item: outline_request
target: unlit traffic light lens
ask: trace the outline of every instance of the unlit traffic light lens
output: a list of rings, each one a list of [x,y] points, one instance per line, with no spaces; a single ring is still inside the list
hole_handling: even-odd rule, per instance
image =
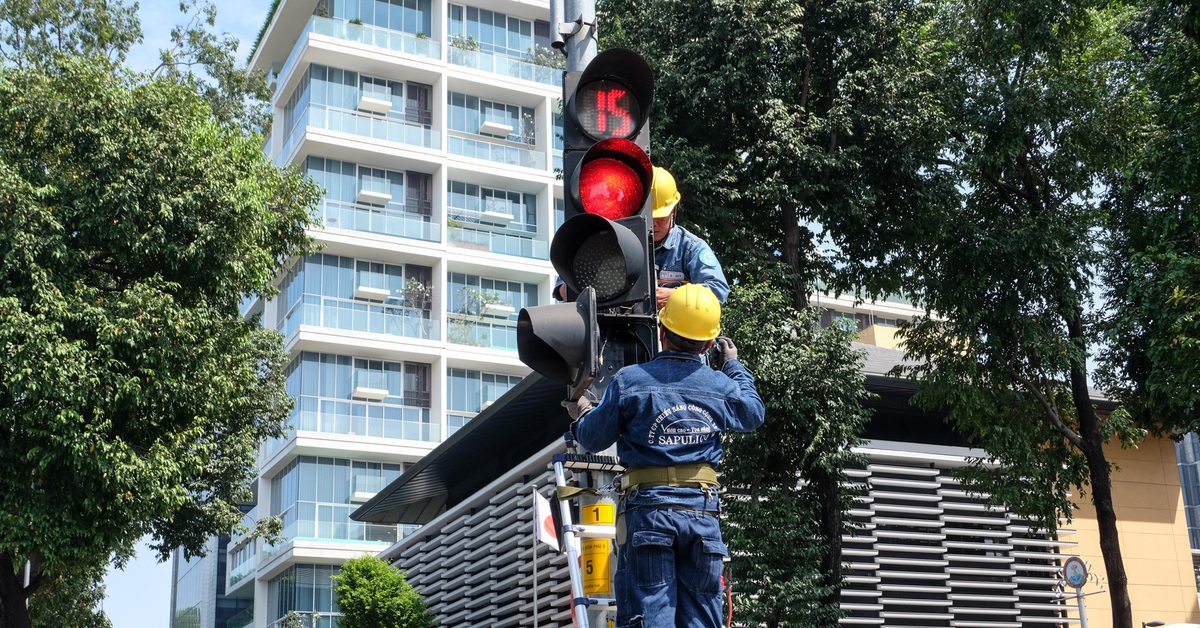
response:
[[[599,158],[583,164],[579,173],[579,197],[585,212],[616,220],[634,215],[641,208],[645,195],[643,177],[625,162],[614,158]]]
[[[598,301],[605,301],[618,295],[629,288],[626,263],[626,259],[618,241],[612,232],[599,232],[583,240],[580,244],[572,265],[576,282],[580,285],[595,288]]]

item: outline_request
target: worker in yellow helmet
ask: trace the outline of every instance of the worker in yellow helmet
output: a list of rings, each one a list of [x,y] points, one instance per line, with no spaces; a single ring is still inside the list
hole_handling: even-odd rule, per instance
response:
[[[617,522],[619,550],[616,575],[617,627],[667,628],[722,625],[721,563],[728,552],[720,534],[716,469],[722,460],[722,433],[752,431],[764,422],[765,409],[749,370],[737,360],[737,349],[729,338],[719,337],[721,304],[711,289],[699,283],[687,283],[672,291],[659,315],[659,339],[663,349],[651,361],[622,368],[607,387],[600,403],[593,408],[586,396],[562,403],[576,423],[571,427],[577,441],[587,451],[600,452],[616,443],[618,457],[626,469],[619,482],[621,493]],[[716,343],[718,356],[711,368],[701,356]]]
[[[705,241],[676,223],[676,216],[681,198],[674,177],[664,168],[655,165],[652,188],[656,276],[657,282],[657,306],[662,309],[672,291],[682,285],[691,283],[707,285],[721,304],[729,294],[729,286],[717,257]]]

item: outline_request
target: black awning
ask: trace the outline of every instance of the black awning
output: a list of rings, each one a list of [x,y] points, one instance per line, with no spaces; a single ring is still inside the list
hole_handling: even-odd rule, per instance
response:
[[[465,499],[564,435],[572,421],[559,403],[567,396],[565,386],[532,373],[354,512],[350,516],[357,521],[382,524],[425,524],[443,511]]]

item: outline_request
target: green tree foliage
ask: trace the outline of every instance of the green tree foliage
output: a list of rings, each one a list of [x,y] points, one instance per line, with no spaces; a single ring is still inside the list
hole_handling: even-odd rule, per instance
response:
[[[829,280],[834,265],[856,264],[861,248],[870,248],[873,238],[846,239],[868,228],[872,233],[921,229],[923,207],[942,190],[934,160],[940,127],[932,91],[941,78],[934,73],[938,56],[926,37],[932,4],[903,0],[837,0],[817,3],[794,0],[605,0],[599,4],[603,46],[624,45],[646,55],[655,73],[656,87],[652,134],[654,162],[672,171],[682,190],[680,221],[697,226],[735,277],[768,269],[797,309],[804,307],[817,279]],[[823,224],[844,245],[842,260],[817,255],[813,244],[815,223]]]
[[[188,16],[188,22],[173,28],[171,34],[172,48],[160,52],[161,63],[153,73],[190,86],[208,102],[216,119],[223,123],[237,125],[247,132],[260,132],[269,126],[271,119],[268,105],[271,95],[264,71],[241,66],[235,56],[240,41],[228,34],[218,35],[213,32],[217,14],[215,6],[209,2],[200,0],[186,0],[180,4],[181,11]]]
[[[726,539],[731,548],[736,614],[739,624],[770,626],[836,626],[840,611],[835,601],[842,578],[830,578],[825,570],[828,551],[824,528],[831,527],[850,533],[840,514],[851,506],[853,493],[828,493],[826,487],[847,483],[845,469],[863,463],[850,449],[857,444],[870,414],[860,403],[867,396],[861,371],[864,355],[849,346],[855,332],[837,325],[822,329],[813,310],[792,310],[786,297],[769,284],[742,284],[735,287],[723,313],[723,327],[739,346],[739,359],[752,371],[767,408],[767,422],[753,433],[731,435],[727,441],[728,454],[722,466],[722,481],[732,495],[725,501]],[[825,500],[834,500],[835,508],[824,507]]]
[[[104,56],[114,61],[121,61],[131,45],[140,39],[140,30],[136,14],[136,6],[104,0],[5,0],[0,6],[0,60],[4,65],[20,67],[53,63],[58,55],[83,53]]]
[[[1200,11],[1195,3],[1147,2],[1128,26],[1141,67],[1134,75],[1147,92],[1147,140],[1133,164],[1113,178],[1108,209],[1114,216],[1105,267],[1110,305],[1105,334],[1111,350],[1103,356],[1101,381],[1123,401],[1125,409],[1144,427],[1158,433],[1200,430],[1200,255],[1200,156],[1195,148],[1200,145],[1200,36],[1196,28]]]
[[[1127,164],[1138,139],[1145,99],[1124,74],[1129,71],[1128,43],[1120,27],[1128,16],[1126,7],[1051,0],[949,0],[940,4],[937,34],[947,57],[940,106],[949,133],[937,166],[957,183],[940,209],[927,213],[921,230],[887,241],[869,261],[880,275],[903,278],[908,293],[930,313],[902,329],[908,355],[919,363],[903,372],[922,382],[917,398],[924,406],[946,408],[952,423],[989,454],[965,472],[969,485],[1051,530],[1074,509],[1068,490],[1088,495],[1095,506],[1115,626],[1131,625],[1126,577],[1120,553],[1109,465],[1103,447],[1111,438],[1128,445],[1143,435],[1120,413],[1098,414],[1090,395],[1088,354],[1096,348],[1103,329],[1094,313],[1100,262],[1108,254],[1100,237],[1111,229],[1114,216],[1100,207],[1105,177]]]
[[[33,628],[112,628],[112,624],[100,609],[105,595],[105,588],[101,581],[103,577],[103,568],[92,572],[81,572],[57,577],[44,583],[31,597],[29,612]]]
[[[404,574],[376,556],[366,555],[346,561],[334,579],[337,603],[342,615],[338,624],[343,628],[431,628],[435,625],[433,613],[428,610],[419,593],[407,582]]]
[[[199,552],[205,539],[238,525],[259,442],[278,433],[292,405],[284,389],[284,356],[279,335],[239,316],[243,295],[271,293],[270,281],[284,260],[307,251],[306,225],[320,192],[296,172],[280,172],[261,151],[259,139],[216,121],[207,103],[187,84],[128,75],[101,58],[60,57],[52,67],[4,68],[0,81],[0,317],[0,463],[0,600],[4,627],[26,628],[25,599],[46,581],[96,569],[115,554],[119,563],[131,554],[134,542],[148,533],[162,559],[176,546]],[[22,587],[15,570],[31,557],[40,567],[31,587]]]

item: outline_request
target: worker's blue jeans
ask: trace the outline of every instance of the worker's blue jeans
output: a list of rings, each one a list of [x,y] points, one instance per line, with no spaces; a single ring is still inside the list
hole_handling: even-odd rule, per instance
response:
[[[630,507],[624,511],[625,540],[619,550],[615,580],[618,628],[719,628],[722,624],[721,575],[723,559],[728,552],[721,538],[718,517],[696,511],[646,507]]]

